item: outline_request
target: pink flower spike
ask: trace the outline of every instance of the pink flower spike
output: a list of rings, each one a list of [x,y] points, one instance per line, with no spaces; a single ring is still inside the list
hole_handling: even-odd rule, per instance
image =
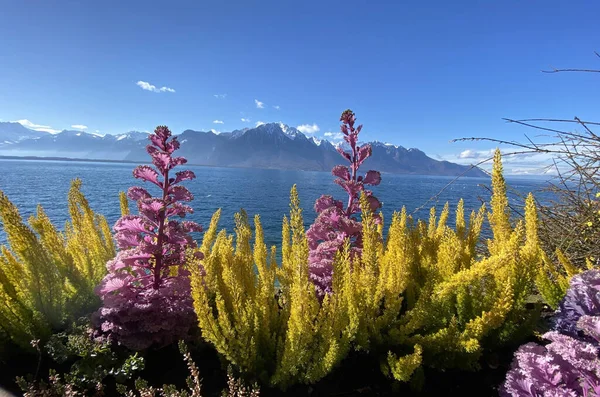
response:
[[[363,184],[371,185],[375,186],[380,184],[381,180],[381,175],[379,171],[369,170],[371,171],[368,171],[363,180]]]
[[[180,147],[180,143],[177,138],[178,137],[173,137],[171,141],[166,144],[166,151],[170,154],[172,154],[174,151],[179,149]]]
[[[339,147],[336,147],[337,152],[349,161],[351,162],[351,155],[349,153],[345,152],[343,148],[341,146],[337,146]]]
[[[314,208],[317,213],[319,213],[331,207],[336,207],[341,210],[343,206],[343,205],[342,201],[334,200],[332,196],[326,195],[324,195],[317,199],[315,203]]]
[[[355,130],[354,125],[356,118],[352,110],[345,110],[340,117],[341,124],[340,129],[344,135],[344,140],[350,145],[351,153],[347,153],[340,145],[335,149],[350,163],[349,167],[341,165],[334,167],[332,174],[337,177],[333,182],[339,185],[346,191],[348,198],[345,203],[334,199],[330,196],[321,196],[315,203],[314,208],[318,215],[315,221],[306,232],[309,249],[309,266],[310,278],[315,285],[315,290],[319,298],[323,298],[325,294],[333,293],[332,286],[333,259],[338,251],[344,246],[345,239],[349,239],[351,245],[350,252],[351,258],[356,258],[362,254],[362,226],[356,215],[361,212],[359,194],[362,190],[366,194],[370,209],[374,211],[382,206],[370,191],[364,191],[364,185],[376,185],[380,183],[382,177],[378,171],[370,171],[363,177],[358,175],[358,170],[360,166],[372,153],[370,145],[357,148],[358,136],[362,129],[362,124]],[[374,213],[374,223],[381,223],[381,218]]]
[[[125,231],[135,233],[142,233],[149,232],[150,229],[145,221],[141,217],[133,215],[128,215],[119,219],[114,226],[114,230],[117,232]]]
[[[160,172],[164,174],[164,172],[171,169],[172,168],[171,163],[171,157],[169,154],[157,151],[156,152],[151,154],[153,164],[155,165]]]
[[[122,249],[126,249],[137,246],[140,242],[141,239],[139,234],[130,232],[120,232],[116,233],[114,237],[116,241],[119,248]]]
[[[187,159],[186,159],[183,157],[175,157],[171,159],[171,168],[172,168],[179,165],[183,165],[187,163]]]
[[[133,174],[135,178],[150,182],[162,188],[162,184],[158,180],[158,173],[154,169],[149,166],[145,165],[140,165],[134,169]]]
[[[196,178],[195,174],[192,171],[188,170],[184,170],[186,171],[181,171],[176,173],[176,177],[174,182],[172,184],[176,184],[186,180],[191,180]]]
[[[160,347],[188,337],[196,322],[190,288],[189,272],[184,267],[193,257],[187,254],[194,252],[195,258],[203,258],[201,253],[192,251],[198,246],[189,233],[202,231],[201,226],[193,222],[179,222],[169,217],[176,215],[182,216],[192,212],[192,208],[180,203],[193,200],[193,196],[184,186],[172,186],[172,184],[196,178],[192,171],[181,171],[170,175],[171,169],[186,162],[183,157],[175,157],[171,154],[179,148],[179,143],[166,126],[160,126],[149,136],[151,144],[146,147],[157,169],[144,165],[137,167],[133,173],[136,178],[153,183],[161,189],[159,197],[152,197],[148,191],[140,187],[133,187],[128,190],[128,198],[137,201],[139,215],[127,215],[120,218],[114,226],[114,236],[120,250],[115,258],[107,263],[108,273],[95,291],[101,297],[103,306],[94,314],[97,336],[106,337],[132,350],[140,350],[155,346]],[[202,264],[197,264],[203,274]]]
[[[182,224],[182,228],[187,232],[202,232],[203,230],[202,226],[194,222],[190,221],[183,221]]]
[[[165,139],[155,135],[150,135],[149,139],[151,140],[152,144],[162,150],[165,150]],[[152,147],[153,146],[149,145],[148,144],[147,149],[148,151],[150,147]]]
[[[125,281],[123,279],[114,277],[107,280],[102,284],[101,291],[104,294],[112,292],[121,288],[125,285]]]
[[[171,201],[175,202],[176,201],[192,201],[194,198],[193,194],[185,187],[180,185],[175,185],[177,186],[171,186],[169,189],[169,193],[171,196]]]
[[[189,214],[193,213],[193,209],[190,206],[184,205],[180,203],[174,203],[172,206],[167,209],[166,213],[166,217],[170,217],[176,215],[180,217],[185,217],[185,215],[189,213]]]
[[[372,152],[372,147],[368,144],[361,146],[358,152],[358,164],[361,165],[367,158],[371,156]]]
[[[145,189],[141,187],[130,187],[127,194],[130,199],[136,201],[141,199],[145,199],[150,197],[150,196],[149,192]]]
[[[338,165],[333,168],[332,173],[333,175],[343,179],[347,181],[351,179],[351,177],[347,167],[346,166]]]

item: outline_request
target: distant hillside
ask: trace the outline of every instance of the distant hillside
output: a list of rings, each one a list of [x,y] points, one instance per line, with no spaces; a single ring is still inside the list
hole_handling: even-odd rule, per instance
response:
[[[286,169],[326,171],[343,162],[334,145],[328,141],[309,138],[296,129],[281,123],[269,123],[257,127],[218,134],[207,132],[187,130],[178,135],[181,145],[180,154],[193,164],[212,166]],[[54,134],[30,130],[18,123],[0,123],[0,156],[19,156],[52,157],[105,160],[148,161],[145,149],[147,133],[135,131],[119,135],[108,135],[102,136],[81,131],[73,131],[67,130]],[[478,169],[445,161],[434,160],[418,149],[407,149],[403,147],[371,141],[374,155],[365,162],[365,167],[391,173],[405,174],[438,175],[484,177],[485,173]]]

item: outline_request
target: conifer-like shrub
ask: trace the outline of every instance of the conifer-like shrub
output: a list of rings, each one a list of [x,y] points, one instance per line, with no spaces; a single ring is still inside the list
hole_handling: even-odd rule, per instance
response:
[[[455,228],[448,227],[449,209],[447,205],[438,218],[433,208],[428,222],[414,222],[404,209],[394,215],[385,239],[380,215],[374,213],[372,196],[364,192],[360,196],[360,251],[356,250],[356,233],[345,233],[342,246],[333,251],[330,291],[315,289],[312,276],[310,234],[305,231],[296,188],[292,188],[289,218],[284,216],[280,267],[276,262],[276,247],[266,248],[259,216],[254,217],[254,234],[244,211],[236,216],[235,236],[217,230],[220,212],[215,213],[199,250],[206,256],[190,267],[193,301],[203,339],[213,344],[220,354],[241,372],[256,377],[264,383],[284,388],[296,383],[313,383],[324,377],[353,350],[361,350],[380,357],[382,370],[395,379],[406,382],[420,366],[475,369],[484,348],[494,348],[527,334],[536,319],[536,311],[526,310],[526,299],[533,290],[536,271],[542,261],[537,232],[537,214],[533,196],[527,197],[524,220],[511,224],[499,150],[493,167],[491,210],[482,209],[472,213],[467,225],[462,200],[457,206]],[[486,212],[494,237],[487,242],[487,253],[482,256],[475,254]],[[332,230],[337,236],[340,229]]]
[[[350,110],[346,110],[342,114],[340,120],[342,124],[340,128],[345,141],[350,147],[350,154],[339,145],[336,150],[349,162],[350,166],[340,165],[333,168],[332,173],[337,178],[334,182],[342,187],[346,192],[348,196],[346,203],[335,199],[329,195],[324,195],[315,201],[314,209],[319,214],[307,232],[309,248],[309,256],[310,278],[315,284],[318,295],[322,298],[324,294],[331,293],[333,264],[334,257],[343,247],[346,240],[350,240],[352,256],[360,255],[362,248],[362,224],[357,217],[361,210],[359,200],[360,194],[364,193],[368,198],[371,210],[376,211],[382,205],[370,190],[365,189],[365,185],[378,185],[382,178],[378,171],[370,170],[363,176],[358,174],[359,167],[371,156],[372,150],[370,144],[358,145],[358,136],[362,129],[362,124],[355,128],[356,115]]]
[[[137,202],[139,215],[129,215],[127,210],[126,199],[121,198],[123,215],[114,225],[115,237],[119,250],[117,256],[106,264],[108,273],[96,290],[103,303],[95,319],[102,333],[111,339],[133,350],[141,350],[153,345],[162,346],[186,337],[195,319],[193,311],[188,273],[185,267],[187,258],[186,249],[197,247],[189,232],[202,232],[201,225],[188,221],[179,222],[175,219],[193,212],[192,208],[181,203],[193,200],[193,195],[179,183],[195,178],[194,172],[187,170],[173,173],[174,168],[187,162],[185,158],[172,156],[180,144],[167,127],[159,125],[149,137],[151,143],[146,147],[155,168],[147,165],[140,165],[133,172],[134,177],[157,186],[160,190],[160,196],[154,197],[143,187],[131,187],[128,192],[128,197]],[[201,253],[196,251],[196,256],[201,257]]]
[[[555,253],[556,259],[554,262],[546,252],[542,252],[542,264],[537,271],[536,278],[536,285],[537,289],[545,303],[549,305],[552,309],[557,309],[562,300],[565,296],[569,287],[569,280],[576,275],[582,272],[582,269],[575,266],[573,264],[560,249],[556,249]],[[594,267],[592,263],[588,259],[587,263],[589,270]]]
[[[4,339],[3,343],[11,341],[26,349],[31,349],[30,340],[35,339],[45,342],[53,331],[61,331],[73,320],[98,308],[101,303],[94,293],[94,288],[106,273],[105,264],[116,253],[106,218],[93,212],[81,191],[81,181],[76,179],[71,184],[68,196],[70,219],[62,232],[53,225],[41,206],[37,207],[37,214],[30,217],[28,224],[24,222],[17,208],[6,195],[0,192],[0,220],[9,244],[0,248],[0,339]]]

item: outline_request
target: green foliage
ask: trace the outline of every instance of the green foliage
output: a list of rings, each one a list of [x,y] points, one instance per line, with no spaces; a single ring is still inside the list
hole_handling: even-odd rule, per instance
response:
[[[100,305],[93,291],[106,272],[105,263],[116,254],[109,227],[105,218],[93,212],[81,191],[81,180],[73,180],[68,197],[68,206],[71,219],[65,224],[64,232],[60,232],[52,223],[42,208],[38,205],[37,214],[29,219],[29,225],[25,224],[15,205],[9,201],[7,196],[0,192],[0,219],[9,244],[0,248],[0,339],[13,342],[25,348],[31,348],[30,341],[36,339],[47,340],[53,331],[64,329],[69,321],[89,313]]]
[[[137,372],[144,369],[144,359],[136,354],[122,358],[112,350],[109,342],[104,340],[97,340],[93,338],[93,330],[86,324],[74,326],[70,331],[52,335],[44,348],[52,360],[59,364],[72,361],[70,372],[64,375],[65,381],[79,389],[88,390],[93,389],[98,383],[102,383],[106,377],[113,376],[119,383],[131,378]]]
[[[543,261],[537,234],[537,212],[532,195],[527,198],[525,219],[511,224],[500,155],[497,151],[493,173],[491,210],[482,209],[472,213],[467,225],[462,200],[457,207],[455,229],[448,227],[449,207],[445,207],[438,219],[433,208],[428,222],[415,222],[403,210],[394,214],[385,242],[382,234],[383,225],[376,223],[365,196],[361,198],[363,249],[361,257],[351,257],[349,241],[334,259],[333,292],[319,302],[308,274],[308,248],[296,188],[292,188],[290,217],[283,220],[282,264],[279,268],[275,262],[275,247],[267,251],[259,218],[255,217],[254,243],[252,248],[252,231],[245,212],[236,215],[236,237],[216,230],[220,212],[215,214],[202,244],[203,262],[192,265],[192,293],[202,335],[237,369],[283,389],[295,383],[313,383],[324,377],[354,349],[380,355],[382,370],[397,380],[407,381],[419,367],[475,369],[484,348],[495,348],[504,343],[515,341],[530,332],[539,312],[526,309],[527,298],[533,291],[538,268]],[[477,256],[476,249],[486,213],[493,232],[486,255]]]
[[[99,397],[105,395],[103,378],[98,378],[92,389],[81,381],[76,373],[72,372],[62,378],[56,371],[50,370],[48,382],[18,378],[17,382],[26,397],[59,397],[92,396]],[[156,396],[169,397],[202,397],[200,374],[185,344],[181,341],[179,346],[190,371],[190,376],[187,380],[188,390],[179,390],[173,385],[164,385],[161,389],[150,386],[146,380],[139,378],[134,381],[134,390],[130,389],[123,383],[117,383],[116,388],[117,393],[130,397],[152,397]],[[86,355],[85,359],[96,355],[86,356],[91,350],[102,355],[109,351],[108,346],[102,345],[82,339],[76,333],[71,335],[59,335],[58,339],[67,337],[67,346],[62,349],[72,349],[80,355],[83,351]],[[231,397],[259,397],[258,389],[245,387],[241,381],[234,379],[230,374],[228,383],[229,389],[224,395]],[[135,355],[128,358],[116,372],[128,375],[124,378],[116,380],[119,382],[131,378],[132,373],[143,368],[143,361]],[[71,337],[75,337],[78,341],[73,341]],[[102,366],[99,361],[97,365]],[[115,373],[114,369],[111,373]]]

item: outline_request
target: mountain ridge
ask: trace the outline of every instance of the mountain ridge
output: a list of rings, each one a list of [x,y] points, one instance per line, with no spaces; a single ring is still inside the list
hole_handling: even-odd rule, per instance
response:
[[[180,155],[186,157],[190,164],[229,167],[286,169],[314,171],[329,171],[334,166],[343,162],[336,150],[337,145],[327,140],[307,136],[295,128],[281,123],[266,123],[255,127],[220,133],[187,129],[178,135],[181,144]],[[0,123],[0,156],[71,158],[117,161],[121,160],[147,162],[147,154],[145,149],[148,133],[135,131],[117,135],[101,135],[75,130],[66,130],[53,134],[31,130],[17,123]],[[487,175],[478,168],[432,159],[418,149],[374,141],[370,143],[374,154],[365,163],[365,167],[389,173],[483,177]]]

